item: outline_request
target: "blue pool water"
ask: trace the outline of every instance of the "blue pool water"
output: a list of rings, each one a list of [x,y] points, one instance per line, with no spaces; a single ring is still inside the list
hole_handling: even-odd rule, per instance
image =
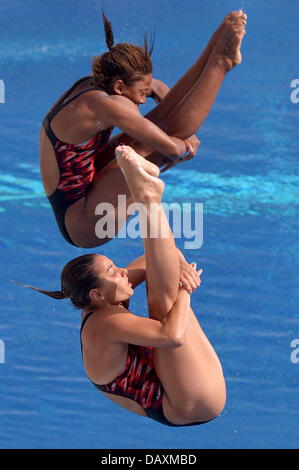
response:
[[[291,342],[299,337],[298,298],[298,127],[299,105],[290,101],[292,80],[299,79],[298,58],[298,4],[281,0],[265,1],[199,0],[117,0],[104,3],[106,13],[112,20],[117,40],[142,43],[143,31],[156,31],[156,42],[153,57],[155,67],[154,76],[172,85],[197,58],[215,28],[229,11],[242,7],[248,14],[247,34],[243,46],[243,64],[227,76],[211,113],[198,134],[201,144],[198,156],[166,173],[163,178],[166,183],[165,201],[202,202],[204,209],[203,246],[198,250],[184,252],[189,261],[195,259],[203,270],[203,285],[192,297],[192,305],[201,324],[221,360],[227,383],[228,398],[225,409],[217,419],[201,427],[174,429],[129,413],[102,397],[86,378],[81,361],[79,337],[80,315],[66,302],[58,302],[11,283],[11,278],[47,289],[58,289],[60,270],[68,260],[87,251],[67,245],[59,232],[41,184],[39,173],[38,137],[43,116],[60,94],[78,78],[89,73],[89,58],[105,50],[98,0],[12,1],[0,3],[0,79],[5,83],[5,103],[0,103],[0,205],[1,301],[0,338],[5,348],[5,362],[0,363],[0,448],[199,448],[298,448],[299,388],[299,363],[291,359]],[[116,239],[104,247],[105,254],[123,265],[142,253],[141,240]],[[132,301],[133,312],[146,314],[145,288],[138,287]],[[178,246],[183,249],[183,240],[177,240]]]

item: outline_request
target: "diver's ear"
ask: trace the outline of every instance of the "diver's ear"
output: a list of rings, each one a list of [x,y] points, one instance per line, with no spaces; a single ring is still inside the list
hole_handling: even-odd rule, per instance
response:
[[[91,289],[89,293],[90,299],[95,302],[97,302],[104,299],[104,297],[103,295],[98,288],[94,288],[96,289]]]
[[[113,90],[116,94],[121,95],[123,94],[124,88],[124,82],[120,79],[119,79],[115,81],[113,85]]]

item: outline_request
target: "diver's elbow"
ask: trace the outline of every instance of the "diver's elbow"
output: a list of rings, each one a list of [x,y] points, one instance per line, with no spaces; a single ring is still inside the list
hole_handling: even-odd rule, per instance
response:
[[[174,348],[178,348],[182,346],[183,346],[184,342],[184,334],[180,333],[176,333],[172,335],[170,339],[171,343],[171,348],[176,349]]]

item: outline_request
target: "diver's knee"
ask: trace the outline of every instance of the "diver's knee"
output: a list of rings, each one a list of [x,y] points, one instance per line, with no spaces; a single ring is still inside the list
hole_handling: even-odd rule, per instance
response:
[[[221,414],[225,406],[226,400],[226,392],[225,381],[217,387],[207,390],[205,394],[200,394],[200,397],[192,402],[185,408],[185,412],[183,414],[184,419],[186,419],[190,422],[201,422],[210,421],[214,419]]]
[[[199,422],[204,421],[209,421],[214,419],[221,414],[225,406],[226,400],[226,393],[225,389],[220,393],[215,394],[210,401],[203,406],[201,403],[191,416],[191,420]]]
[[[219,416],[223,410],[225,406],[225,400],[219,400],[219,401],[212,404],[212,405],[196,407],[192,410],[186,411],[182,417],[190,423],[198,423],[211,421]]]

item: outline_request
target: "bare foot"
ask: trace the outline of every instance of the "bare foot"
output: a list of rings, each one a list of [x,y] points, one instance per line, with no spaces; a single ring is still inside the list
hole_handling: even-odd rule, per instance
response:
[[[219,27],[218,28],[214,33],[212,37],[212,40],[214,44],[216,43],[220,35],[224,30],[230,22],[231,22],[237,18],[240,19],[246,26],[247,15],[241,10],[237,10],[239,11],[234,11],[229,13],[223,20]]]
[[[160,175],[158,167],[145,159],[138,154],[129,146],[122,145],[117,147],[115,152],[118,164],[124,176],[133,198],[135,202],[141,202],[147,204],[153,202],[160,203],[163,191],[165,186],[162,180],[156,176]],[[159,172],[156,171],[155,166]]]
[[[224,18],[223,23],[223,24],[227,25],[229,23],[235,20],[235,19],[239,19],[240,20],[246,25],[247,18],[247,14],[241,10],[238,10],[236,11],[231,12]]]
[[[147,160],[134,151],[131,147],[123,145],[118,145],[120,146],[116,147],[115,152],[116,157],[118,156],[119,152],[121,152],[123,148],[132,150],[139,159],[140,164],[144,169],[146,172],[153,176],[158,177],[159,177],[160,171],[159,167],[153,163]]]
[[[243,38],[246,32],[245,29],[247,15],[242,12],[242,10],[230,13],[225,19],[219,29],[222,31],[219,34],[212,54],[216,54],[225,67],[227,72],[237,65],[241,63],[242,59],[240,50]]]

